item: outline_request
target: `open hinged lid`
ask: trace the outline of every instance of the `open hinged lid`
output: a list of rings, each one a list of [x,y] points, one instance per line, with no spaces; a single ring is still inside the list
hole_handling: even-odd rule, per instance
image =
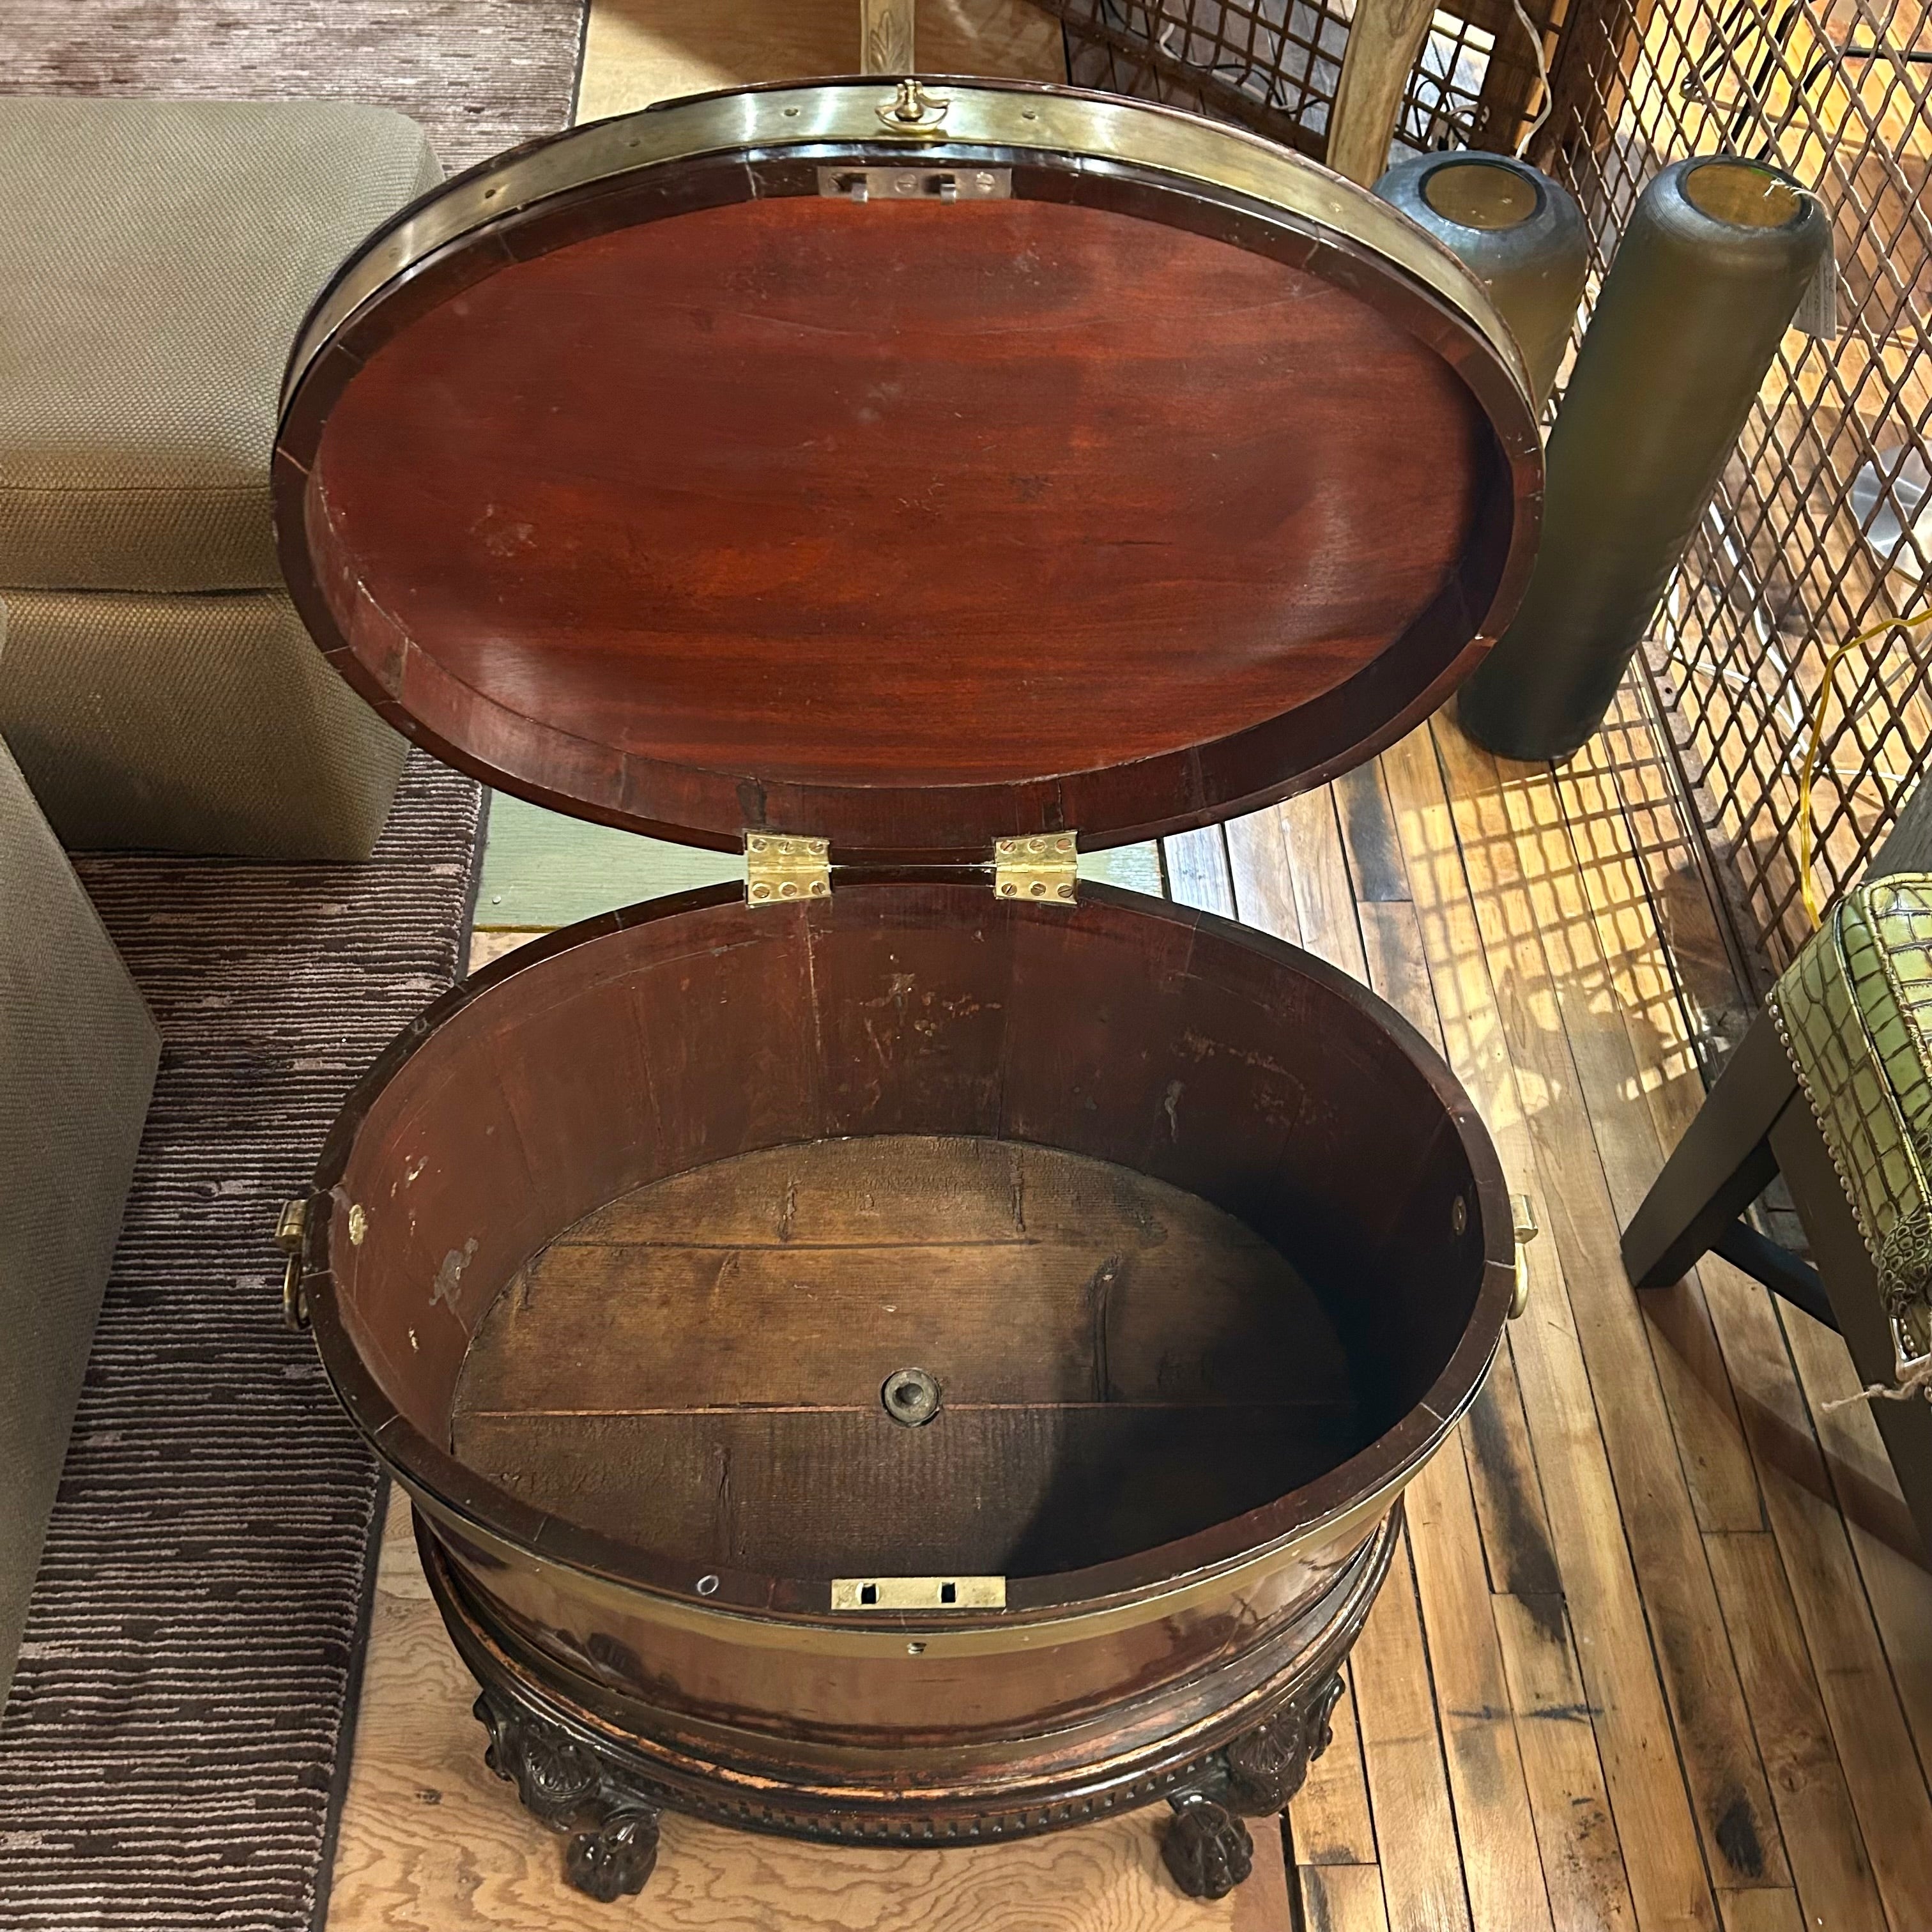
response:
[[[1442,701],[1509,618],[1534,550],[1542,455],[1518,352],[1473,277],[1402,217],[1349,182],[1241,133],[1140,103],[1015,84],[866,80],[704,96],[584,128],[514,152],[446,186],[372,238],[316,305],[291,362],[274,467],[281,556],[296,600],[323,650],[385,717],[451,763],[544,805],[639,831],[726,848],[753,829],[830,838],[834,859],[985,860],[996,837],[1070,830],[1096,848],[1203,824],[1286,796],[1364,760]]]

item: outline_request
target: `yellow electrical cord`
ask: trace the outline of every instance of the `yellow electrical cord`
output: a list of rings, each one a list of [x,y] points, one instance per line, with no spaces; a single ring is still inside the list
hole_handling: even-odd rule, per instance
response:
[[[1798,808],[1799,848],[1798,867],[1804,907],[1814,932],[1822,928],[1822,915],[1813,887],[1812,868],[1814,838],[1812,813],[1812,784],[1817,755],[1821,746],[1826,711],[1833,692],[1835,674],[1840,662],[1852,650],[1894,630],[1907,630],[1932,620],[1932,608],[1910,618],[1889,617],[1861,632],[1834,649],[1827,657],[1822,678],[1810,707],[1808,740],[1800,772]]]

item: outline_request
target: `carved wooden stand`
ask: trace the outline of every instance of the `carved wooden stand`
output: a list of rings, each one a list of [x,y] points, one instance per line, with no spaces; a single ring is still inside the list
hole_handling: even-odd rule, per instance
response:
[[[514,1784],[523,1805],[544,1825],[567,1836],[564,1875],[572,1886],[604,1903],[641,1891],[656,1865],[662,1814],[676,1799],[610,1754],[572,1734],[525,1700],[512,1682],[490,1672],[472,1708],[489,1735],[485,1762],[500,1778]],[[1181,1891],[1196,1898],[1221,1899],[1250,1876],[1253,1845],[1244,1817],[1278,1814],[1301,1788],[1310,1766],[1330,1742],[1330,1717],[1343,1688],[1339,1672],[1330,1671],[1274,1711],[1265,1721],[1179,1772],[1166,1794],[1174,1815],[1162,1838],[1162,1858]],[[464,1646],[465,1660],[478,1672],[480,1658]]]
[[[482,1688],[473,1712],[489,1735],[485,1761],[539,1822],[566,1837],[563,1874],[573,1888],[604,1902],[641,1891],[656,1864],[662,1814],[674,1810],[735,1827],[824,1842],[940,1846],[1030,1836],[1166,1799],[1173,1814],[1162,1837],[1162,1859],[1178,1888],[1192,1898],[1220,1899],[1250,1875],[1253,1846],[1244,1819],[1278,1814],[1301,1789],[1310,1766],[1330,1742],[1330,1716],[1343,1688],[1340,1672],[1382,1582],[1401,1518],[1400,1503],[1342,1572],[1322,1635],[1291,1664],[1253,1696],[1266,1714],[1214,1748],[1090,1782],[1072,1778],[1026,1797],[920,1807],[848,1805],[760,1775],[752,1790],[741,1772],[652,1742],[646,1719],[626,1714],[542,1658],[469,1599],[435,1540],[418,1530],[426,1577],[454,1646]]]
[[[489,1734],[485,1763],[500,1778],[514,1783],[524,1806],[551,1829],[570,1833],[563,1859],[566,1878],[572,1886],[604,1903],[640,1892],[656,1865],[662,1805],[656,1795],[603,1754],[584,1745],[499,1689],[484,1686],[472,1708]]]
[[[1193,1747],[1041,1780],[1029,1791],[940,1792],[910,1808],[875,1783],[862,1802],[844,1802],[803,1778],[795,1788],[766,1760],[752,1774],[705,1751],[655,1741],[651,1714],[545,1658],[463,1588],[442,1548],[418,1519],[418,1545],[430,1590],[456,1649],[482,1688],[472,1709],[489,1735],[485,1761],[539,1822],[566,1837],[564,1874],[572,1887],[606,1903],[641,1891],[655,1867],[662,1814],[671,1810],[733,1827],[822,1842],[931,1847],[991,1843],[1072,1826],[1166,1799],[1173,1814],[1162,1836],[1162,1859],[1178,1887],[1192,1898],[1220,1899],[1250,1876],[1254,1847],[1244,1819],[1277,1815],[1302,1788],[1310,1766],[1331,1742],[1330,1717],[1343,1688],[1340,1672],[1382,1584],[1402,1518],[1398,1501],[1316,1604],[1318,1634],[1292,1624],[1282,1634],[1284,1666],[1254,1685],[1244,1708],[1262,1713],[1209,1749],[1204,1736]]]
[[[1237,1737],[1200,1766],[1196,1779],[1168,1798],[1175,1815],[1162,1842],[1163,1861],[1178,1886],[1191,1897],[1220,1899],[1248,1877],[1252,1868],[1252,1843],[1243,1817],[1278,1815],[1302,1787],[1310,1766],[1331,1742],[1330,1716],[1344,1688],[1339,1672],[1330,1672],[1280,1708],[1262,1725]]]

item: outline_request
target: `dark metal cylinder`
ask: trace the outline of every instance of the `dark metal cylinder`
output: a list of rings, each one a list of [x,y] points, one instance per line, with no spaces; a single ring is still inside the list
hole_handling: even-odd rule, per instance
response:
[[[1390,166],[1376,185],[1375,194],[1425,228],[1475,273],[1518,339],[1539,410],[1553,386],[1582,295],[1588,257],[1588,235],[1581,212],[1568,190],[1528,164],[1505,155],[1459,152],[1412,156]]]
[[[1598,730],[1739,436],[1782,335],[1829,242],[1828,220],[1816,201],[1778,170],[1726,156],[1679,162],[1664,170],[1639,200],[1592,317],[1549,440],[1544,521],[1538,561],[1517,617],[1458,698],[1458,716],[1472,737],[1499,754],[1533,760],[1568,758]]]

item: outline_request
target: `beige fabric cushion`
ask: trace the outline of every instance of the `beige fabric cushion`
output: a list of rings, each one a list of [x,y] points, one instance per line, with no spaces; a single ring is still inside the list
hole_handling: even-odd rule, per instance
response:
[[[152,1019],[13,760],[0,745],[0,1706],[4,1703],[155,1074],[160,1042]]]
[[[10,637],[0,666],[0,728],[64,844],[70,850],[128,848],[295,859],[365,858],[382,827],[407,748],[327,664],[283,591],[250,591],[206,595],[7,590]]]
[[[280,380],[293,336],[309,304],[344,257],[377,224],[440,178],[427,136],[413,122],[386,110],[325,103],[241,104],[0,98],[0,586],[200,590],[278,585],[266,481]]]

